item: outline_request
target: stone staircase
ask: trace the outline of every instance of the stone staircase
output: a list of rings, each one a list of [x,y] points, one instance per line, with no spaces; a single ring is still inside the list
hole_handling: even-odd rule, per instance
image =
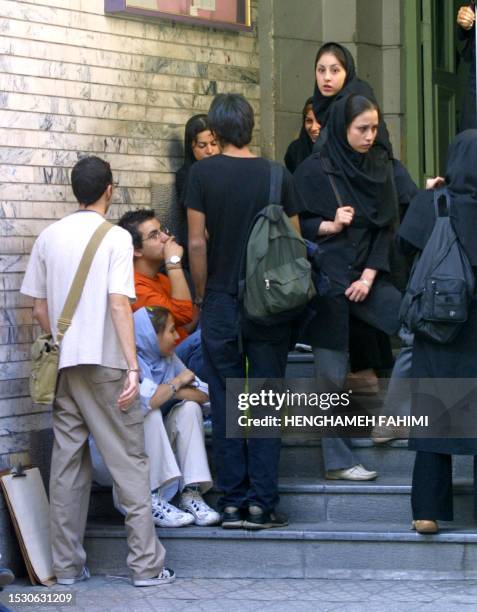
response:
[[[477,578],[477,531],[473,522],[472,457],[454,457],[454,523],[441,523],[440,533],[434,536],[422,536],[411,530],[410,483],[414,454],[405,448],[387,446],[355,448],[358,458],[365,466],[379,471],[379,478],[373,482],[361,483],[324,481],[320,441],[284,440],[280,468],[280,508],[289,515],[290,525],[285,528],[252,532],[244,530],[223,530],[219,527],[192,527],[176,529],[156,529],[167,550],[167,562],[182,577],[233,578],[333,578],[434,579]],[[113,509],[110,490],[95,488],[93,492],[85,541],[90,569],[96,573],[115,574],[128,572],[125,562],[127,551],[122,517]],[[311,356],[292,354],[289,360],[289,377],[312,376]],[[218,495],[216,490],[208,494],[208,501],[213,504]]]

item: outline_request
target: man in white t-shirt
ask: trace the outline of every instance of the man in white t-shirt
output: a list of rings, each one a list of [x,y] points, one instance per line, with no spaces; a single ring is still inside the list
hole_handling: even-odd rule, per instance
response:
[[[115,225],[104,237],[95,255],[71,324],[61,343],[58,386],[53,408],[54,441],[50,483],[51,533],[53,568],[59,583],[69,585],[90,577],[85,565],[86,555],[82,544],[88,511],[92,469],[87,437],[92,434],[115,483],[120,504],[125,508],[129,553],[127,558],[134,586],[155,586],[170,583],[176,578],[174,572],[164,567],[165,550],[156,538],[151,513],[148,460],[144,450],[143,416],[138,401],[139,377],[130,300],[135,298],[133,271],[133,249],[130,233]],[[56,338],[58,320],[83,253],[93,233],[103,222],[111,201],[113,189],[112,173],[109,164],[97,157],[82,158],[74,167],[71,175],[72,189],[79,203],[79,210],[47,227],[35,242],[22,286],[21,292],[34,298],[33,315],[45,332],[51,332]]]

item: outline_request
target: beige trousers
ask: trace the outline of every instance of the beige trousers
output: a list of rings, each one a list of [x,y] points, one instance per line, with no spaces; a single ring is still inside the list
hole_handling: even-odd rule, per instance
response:
[[[185,401],[175,405],[164,420],[160,409],[151,410],[144,419],[145,446],[150,465],[150,483],[151,491],[160,488],[161,492],[167,488],[171,493],[167,495],[168,499],[172,498],[175,492],[182,489],[189,484],[200,484],[202,492],[207,491],[212,485],[212,479],[208,463],[204,440],[202,408],[195,402],[191,401]],[[175,491],[169,486],[174,482],[178,483]]]
[[[164,566],[165,550],[156,537],[152,518],[149,481],[148,460],[144,450],[144,437],[143,416],[138,402],[125,412],[121,411],[116,403],[124,383],[124,371],[93,365],[81,365],[61,370],[53,412],[54,439],[50,483],[50,510],[53,569],[57,577],[73,577],[80,574],[86,560],[86,554],[82,544],[88,511],[92,471],[88,440],[89,432],[93,435],[97,446],[114,480],[119,500],[126,512],[125,519],[129,551],[127,562],[134,578],[142,579],[157,576]]]

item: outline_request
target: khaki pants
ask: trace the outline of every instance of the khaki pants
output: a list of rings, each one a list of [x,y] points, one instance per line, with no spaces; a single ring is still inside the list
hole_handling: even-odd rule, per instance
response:
[[[57,577],[72,577],[80,574],[87,558],[82,544],[87,517],[92,473],[88,436],[90,431],[114,481],[119,500],[126,512],[126,526],[129,551],[127,562],[134,578],[143,579],[157,576],[164,566],[165,550],[156,537],[151,512],[148,460],[144,450],[144,434],[143,417],[138,402],[126,412],[121,412],[116,403],[123,386],[124,371],[95,365],[81,365],[61,370],[53,412],[54,440],[50,484],[51,530],[53,569]]]
[[[164,420],[159,409],[150,411],[144,420],[145,442],[146,453],[149,458],[150,468],[150,486],[152,491],[158,488],[164,489],[174,481],[178,481],[178,489],[182,490],[187,484],[200,484],[202,493],[206,491],[212,486],[212,479],[208,463],[204,440],[202,408],[195,402],[191,401],[185,401],[174,406]]]

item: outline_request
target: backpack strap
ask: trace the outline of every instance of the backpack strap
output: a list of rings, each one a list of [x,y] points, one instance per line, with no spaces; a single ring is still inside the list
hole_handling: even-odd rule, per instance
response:
[[[283,166],[275,162],[270,162],[270,181],[269,204],[272,205],[281,205],[282,195],[283,171]]]
[[[442,188],[435,189],[433,193],[434,201],[434,206],[436,218],[441,217],[450,217],[451,207],[451,201],[449,193],[446,187],[440,187]]]

